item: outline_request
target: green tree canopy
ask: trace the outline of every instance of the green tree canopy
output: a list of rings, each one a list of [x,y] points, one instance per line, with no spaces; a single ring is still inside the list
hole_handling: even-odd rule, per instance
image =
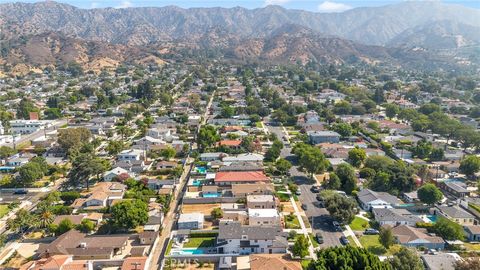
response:
[[[111,220],[114,226],[120,229],[125,230],[133,229],[140,225],[144,225],[148,220],[148,207],[146,203],[142,201],[137,199],[132,201],[124,201],[114,205],[111,208]]]
[[[418,194],[418,198],[424,203],[429,204],[433,204],[441,200],[443,196],[443,195],[439,188],[437,188],[434,184],[428,183],[419,188],[417,192]]]
[[[390,264],[381,261],[377,256],[363,248],[353,247],[348,245],[341,247],[332,247],[320,249],[317,253],[317,260],[311,262],[307,269],[310,270],[336,270],[340,269],[349,270],[363,270],[367,269],[386,270],[391,270]]]
[[[325,198],[325,205],[327,210],[333,218],[334,218],[339,222],[345,224],[350,224],[353,220],[356,214],[356,202],[352,199],[348,198],[337,193],[334,194]]]

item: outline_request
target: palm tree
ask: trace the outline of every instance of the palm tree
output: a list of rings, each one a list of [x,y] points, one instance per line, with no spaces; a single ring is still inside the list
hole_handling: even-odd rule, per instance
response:
[[[39,208],[38,218],[39,224],[41,228],[47,228],[53,221],[55,216],[51,211],[50,207],[44,204],[42,204]]]

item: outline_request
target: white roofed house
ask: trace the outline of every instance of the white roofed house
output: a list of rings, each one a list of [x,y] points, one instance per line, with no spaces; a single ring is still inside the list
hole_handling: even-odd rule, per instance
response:
[[[143,137],[135,141],[134,142],[134,148],[140,150],[150,150],[154,148],[158,148],[158,146],[165,146],[166,148],[167,143],[161,139],[156,138],[148,136]]]
[[[282,253],[286,253],[288,246],[288,241],[280,226],[259,226],[243,225],[239,222],[235,221],[220,221],[219,228],[219,233],[217,239],[217,249],[219,254],[245,254],[266,253],[271,254]]]
[[[369,211],[373,208],[391,208],[395,205],[402,203],[398,198],[385,192],[376,192],[369,189],[364,189],[357,193],[357,197],[359,202],[362,209]]]
[[[269,226],[280,225],[280,216],[277,210],[278,209],[255,209],[251,208],[253,209],[248,209],[249,223],[249,225],[265,226]]]
[[[111,181],[116,177],[120,176],[122,174],[129,174],[129,171],[126,170],[120,167],[116,167],[109,171],[105,172],[103,177],[105,182],[106,180],[107,182]]]
[[[144,158],[144,151],[143,151],[139,149],[127,149],[129,150],[124,150],[117,155],[118,160],[121,161],[134,161],[143,160]]]

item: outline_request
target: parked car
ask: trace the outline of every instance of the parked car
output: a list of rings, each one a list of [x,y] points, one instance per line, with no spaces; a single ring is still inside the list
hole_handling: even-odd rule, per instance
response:
[[[317,241],[319,244],[323,244],[324,242],[323,236],[319,233],[316,233],[316,237],[315,235]]]
[[[298,189],[295,191],[295,195],[300,196],[301,195],[301,191],[302,190]]]
[[[337,231],[342,231],[342,229],[340,225],[337,221],[333,221],[332,224],[336,232]]]
[[[315,186],[315,185],[310,188],[310,189],[312,193],[319,193],[321,189],[319,186]]]
[[[344,245],[348,245],[350,243],[348,239],[346,238],[348,237],[342,236],[341,235],[340,242]]]
[[[366,229],[364,232],[365,235],[375,235],[379,234],[379,231],[375,229],[369,228],[371,229]]]
[[[323,197],[319,194],[317,194],[316,197],[317,201],[324,201]]]
[[[28,190],[24,189],[18,189],[20,190],[15,190],[13,194],[18,195],[24,195],[28,193]]]
[[[301,207],[305,212],[308,208],[306,204],[302,204]]]

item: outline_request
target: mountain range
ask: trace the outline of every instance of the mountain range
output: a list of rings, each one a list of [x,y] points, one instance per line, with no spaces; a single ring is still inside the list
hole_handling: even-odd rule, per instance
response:
[[[117,62],[156,58],[165,51],[172,52],[179,48],[220,50],[225,56],[240,59],[250,59],[276,61],[296,61],[343,62],[360,60],[369,62],[386,61],[401,64],[412,61],[457,62],[459,52],[464,56],[477,51],[480,43],[480,10],[457,5],[426,1],[418,2],[407,2],[379,7],[357,8],[341,13],[318,13],[299,10],[291,10],[276,6],[254,9],[236,8],[196,8],[184,9],[174,6],[161,7],[82,9],[69,5],[50,1],[34,3],[9,3],[0,5],[0,39],[2,43],[2,61],[9,63],[24,61],[37,65],[81,58],[80,62],[108,56]],[[38,42],[43,51],[35,50]],[[462,64],[470,60],[461,58]],[[131,55],[123,55],[131,51]],[[68,53],[62,48],[68,48]]]

